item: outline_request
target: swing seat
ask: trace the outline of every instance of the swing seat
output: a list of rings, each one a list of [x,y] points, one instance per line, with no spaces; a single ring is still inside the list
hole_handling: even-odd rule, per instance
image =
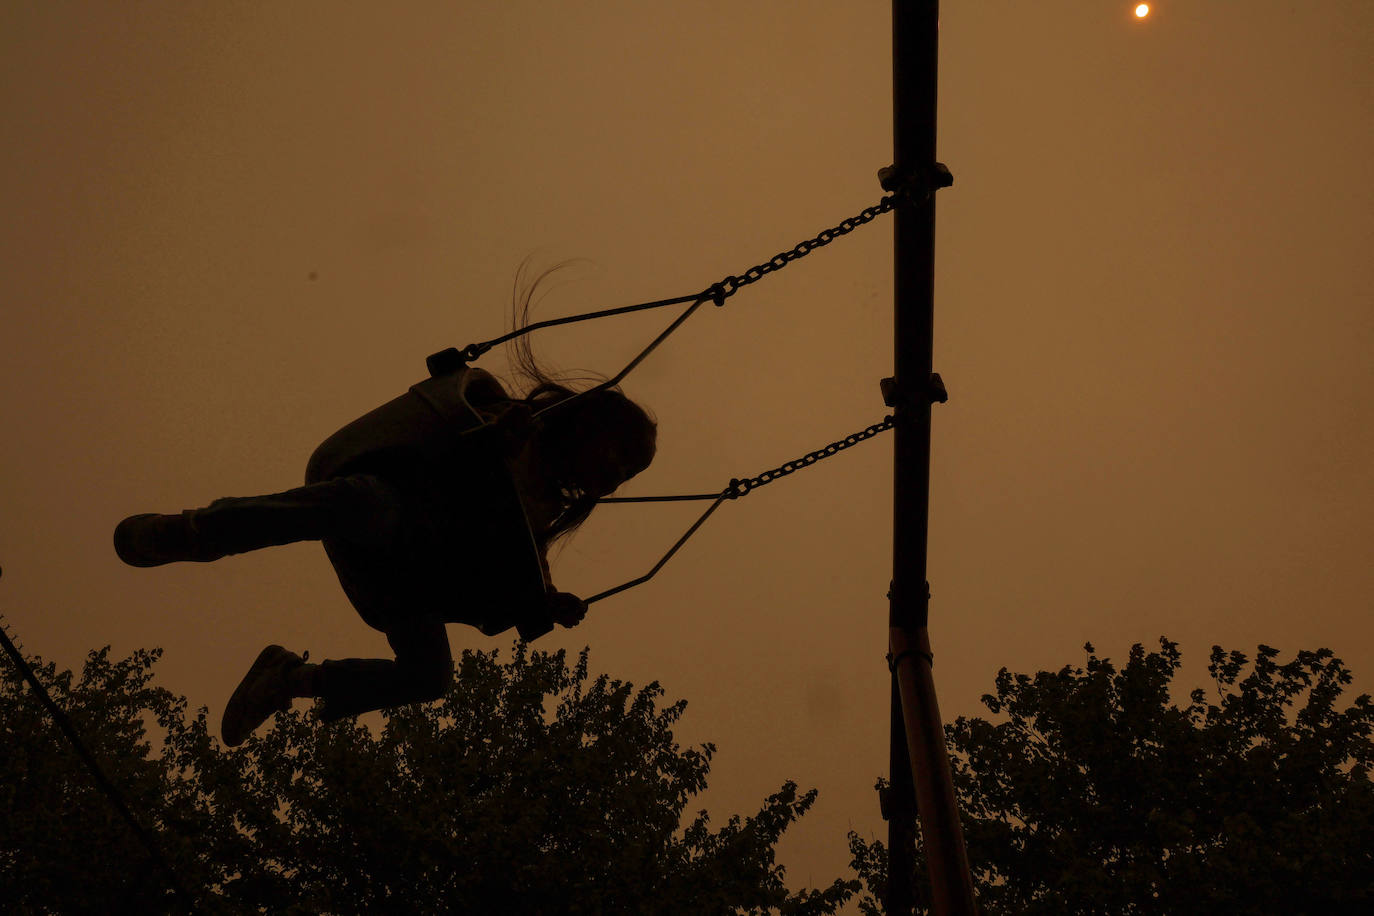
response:
[[[486,426],[464,394],[470,368],[436,367],[436,374],[410,387],[407,392],[342,427],[317,447],[306,466],[306,484],[357,474],[373,474],[396,485],[422,508],[424,518],[440,520],[418,533],[407,561],[399,563],[351,545],[327,540],[324,546],[346,593],[366,623],[385,632],[390,622],[406,615],[438,615],[448,622],[467,623],[492,636],[515,625],[527,640],[551,630],[542,561],[525,510],[493,430]]]

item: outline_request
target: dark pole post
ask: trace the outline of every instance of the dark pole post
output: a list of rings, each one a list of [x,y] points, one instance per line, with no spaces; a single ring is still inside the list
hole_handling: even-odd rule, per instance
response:
[[[910,874],[911,813],[907,786],[913,787],[936,914],[976,914],[971,879],[934,687],[927,627],[929,595],[926,579],[932,401],[944,399],[943,387],[932,372],[934,267],[935,188],[948,183],[936,161],[936,134],[939,0],[893,0],[894,158],[891,180],[912,191],[895,209],[895,377],[884,388],[897,420],[895,428],[894,560],[890,610],[890,660],[893,678],[892,753],[892,791],[889,798],[889,914],[906,916],[912,905],[906,878]],[[911,769],[900,774],[897,769],[904,759]]]

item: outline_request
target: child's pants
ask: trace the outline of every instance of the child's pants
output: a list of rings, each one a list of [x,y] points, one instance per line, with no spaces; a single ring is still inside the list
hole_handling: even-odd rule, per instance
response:
[[[322,540],[356,553],[360,550],[374,558],[394,557],[400,570],[429,522],[398,487],[374,475],[360,474],[323,481],[272,495],[218,499],[205,508],[186,512],[199,551],[219,556],[306,540]],[[328,721],[376,709],[441,698],[452,680],[453,664],[444,619],[431,608],[417,607],[403,615],[391,615],[382,622],[358,608],[370,624],[385,632],[396,659],[351,659],[323,661],[317,673],[317,695],[325,699],[321,717]]]

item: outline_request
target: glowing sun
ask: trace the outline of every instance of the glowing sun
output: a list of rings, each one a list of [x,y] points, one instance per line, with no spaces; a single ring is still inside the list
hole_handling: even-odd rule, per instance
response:
[[[1139,19],[1144,19],[1150,14],[1150,6],[1146,3],[1139,3],[1134,10],[1134,15]]]

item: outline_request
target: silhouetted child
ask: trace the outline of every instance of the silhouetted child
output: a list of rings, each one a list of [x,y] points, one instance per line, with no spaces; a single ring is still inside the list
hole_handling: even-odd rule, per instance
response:
[[[327,660],[316,665],[276,644],[262,650],[226,705],[221,728],[225,744],[235,746],[295,697],[322,697],[321,718],[331,720],[394,705],[439,699],[452,681],[453,665],[445,624],[469,623],[490,636],[514,626],[529,640],[559,624],[574,627],[587,612],[582,600],[551,585],[546,554],[552,541],[575,530],[602,498],[649,465],[656,450],[656,424],[646,412],[614,387],[579,395],[539,370],[525,346],[521,366],[537,384],[522,398],[513,398],[488,372],[465,368],[429,379],[335,433],[316,450],[308,463],[305,486],[272,495],[218,499],[206,507],[169,515],[135,515],[114,530],[115,549],[124,563],[144,567],[179,561],[209,562],[224,556],[304,540],[321,540],[346,594],[365,622],[385,634],[396,658]],[[577,399],[535,420],[533,413],[576,395]]]

